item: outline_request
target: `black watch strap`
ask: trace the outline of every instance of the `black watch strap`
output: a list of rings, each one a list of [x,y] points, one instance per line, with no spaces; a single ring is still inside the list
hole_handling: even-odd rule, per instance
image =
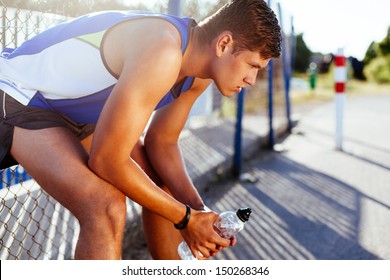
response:
[[[189,205],[188,204],[184,205],[186,206],[186,212],[185,216],[181,222],[177,224],[174,224],[174,226],[175,228],[180,230],[184,229],[187,225],[190,219],[191,209]]]

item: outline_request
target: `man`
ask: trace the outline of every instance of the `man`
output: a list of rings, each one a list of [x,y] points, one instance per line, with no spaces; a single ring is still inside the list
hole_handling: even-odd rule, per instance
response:
[[[225,247],[235,244],[236,240],[224,240],[214,231],[212,225],[219,215],[207,209],[187,174],[178,145],[178,139],[194,102],[213,80],[224,96],[232,96],[244,87],[255,83],[258,69],[265,68],[270,58],[280,56],[281,35],[276,16],[263,0],[236,0],[230,2],[213,15],[198,25],[191,19],[140,12],[103,12],[84,16],[41,33],[14,50],[4,50],[0,63],[1,142],[0,159],[2,167],[17,162],[51,195],[74,214],[80,224],[80,234],[75,253],[76,259],[120,259],[126,215],[126,196],[143,206],[143,223],[149,251],[154,259],[178,259],[177,246],[184,239],[197,259],[206,259]],[[154,110],[154,116],[142,140],[140,139]]]

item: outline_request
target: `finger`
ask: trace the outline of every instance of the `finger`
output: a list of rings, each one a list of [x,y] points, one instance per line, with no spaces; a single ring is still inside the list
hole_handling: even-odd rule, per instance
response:
[[[214,230],[214,235],[213,233],[211,240],[210,238],[210,242],[212,242],[216,244],[216,246],[225,247],[229,247],[231,242],[230,239],[226,239],[222,237],[216,232]]]
[[[230,246],[235,246],[237,243],[237,239],[234,235],[230,240]]]
[[[202,247],[201,249],[200,247],[199,253],[202,258],[202,259],[206,259],[210,257],[210,252],[206,247]]]
[[[207,241],[204,245],[204,247],[205,247],[209,250],[207,251],[213,252],[217,252],[218,250],[219,252],[218,247],[220,247],[220,246],[214,243],[208,242]]]
[[[199,254],[195,257],[197,257],[197,259],[204,260],[210,257],[210,251],[205,247],[201,247],[201,249],[200,247],[197,253]]]
[[[230,239],[226,239],[221,237],[218,235],[218,239],[215,241],[216,245],[222,247],[222,248],[229,247],[231,245],[231,241]]]

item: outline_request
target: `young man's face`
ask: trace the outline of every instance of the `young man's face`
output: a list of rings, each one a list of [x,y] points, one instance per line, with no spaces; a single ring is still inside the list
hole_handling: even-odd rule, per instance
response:
[[[258,71],[265,68],[269,64],[269,59],[262,59],[258,52],[244,51],[237,53],[233,53],[230,51],[219,58],[214,80],[221,93],[225,96],[232,96],[236,93],[240,92],[242,88],[246,87],[248,85],[252,86],[255,84]]]

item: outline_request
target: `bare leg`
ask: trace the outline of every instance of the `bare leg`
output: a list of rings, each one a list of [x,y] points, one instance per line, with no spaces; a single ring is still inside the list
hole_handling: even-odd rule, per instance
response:
[[[94,174],[87,166],[88,154],[78,140],[67,130],[63,128],[51,128],[39,130],[28,130],[15,127],[13,142],[11,153],[15,158],[40,185],[46,191],[74,214],[80,223],[80,234],[75,253],[75,259],[120,259],[123,235],[126,217],[126,207],[125,196],[117,189]]]
[[[172,223],[164,218],[145,208],[143,208],[142,216],[143,218],[143,225],[146,239],[149,251],[153,259],[167,260],[172,259],[179,259],[177,248],[179,244],[183,239],[179,231],[175,229]],[[172,195],[169,191],[163,184],[151,165],[141,142],[140,140],[132,152],[131,156],[143,169],[153,181],[165,191],[171,195]]]
[[[180,259],[177,250],[178,246],[183,239],[179,231],[175,229],[172,223],[164,218],[144,208],[142,213],[144,229],[149,251],[153,259],[160,260],[175,260]],[[165,187],[161,188],[169,193],[169,191]]]

